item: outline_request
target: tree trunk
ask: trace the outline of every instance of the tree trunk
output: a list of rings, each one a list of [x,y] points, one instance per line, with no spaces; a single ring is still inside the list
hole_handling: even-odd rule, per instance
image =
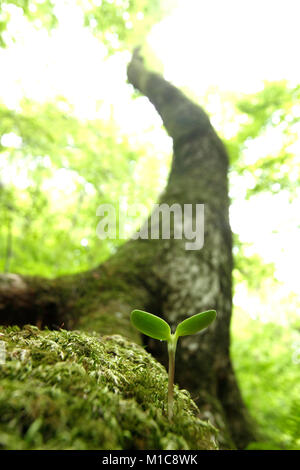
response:
[[[172,237],[173,231],[169,239],[143,239],[129,240],[106,262],[97,268],[83,273],[50,280],[12,275],[3,275],[0,279],[0,303],[1,323],[23,325],[27,323],[35,324],[40,327],[95,330],[101,333],[120,333],[137,342],[144,341],[151,353],[167,366],[166,345],[140,336],[129,323],[129,312],[135,308],[146,310],[163,317],[173,326],[188,316],[210,309],[217,310],[217,320],[200,335],[187,336],[180,339],[176,356],[175,382],[189,390],[200,409],[200,417],[211,421],[220,431],[219,442],[224,447],[235,445],[242,449],[254,438],[234,374],[230,358],[230,322],[232,306],[232,241],[228,215],[229,204],[227,182],[228,158],[222,143],[213,129],[205,112],[157,74],[147,71],[137,49],[128,67],[128,78],[130,83],[151,101],[162,118],[166,129],[173,140],[174,157],[167,186],[159,201],[170,206],[175,203],[183,208],[185,204],[204,204],[205,223],[204,228],[204,244],[202,249],[186,250],[186,240]]]

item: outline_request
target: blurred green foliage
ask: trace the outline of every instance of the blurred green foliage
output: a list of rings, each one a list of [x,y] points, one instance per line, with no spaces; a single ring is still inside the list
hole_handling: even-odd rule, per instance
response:
[[[37,27],[44,27],[50,30],[57,25],[57,19],[54,10],[55,1],[51,0],[0,0],[0,47],[6,47],[8,38],[15,40],[14,35],[11,35],[9,31],[10,22],[14,16],[19,14],[23,15]]]
[[[69,106],[62,98],[55,103],[41,105],[27,100],[23,101],[20,112],[14,112],[0,105],[0,134],[2,143],[0,153],[1,186],[0,211],[2,223],[0,227],[0,247],[1,270],[29,274],[40,274],[51,277],[68,272],[76,272],[97,265],[111,254],[122,240],[99,240],[96,235],[97,218],[96,209],[101,204],[116,204],[120,199],[130,205],[137,201],[149,206],[149,190],[152,197],[156,194],[159,171],[159,160],[153,159],[151,171],[147,165],[142,165],[150,151],[141,145],[137,148],[130,144],[127,137],[118,128],[113,120],[103,121],[81,122],[71,114],[73,110],[63,111],[59,108]],[[135,174],[139,170],[139,180],[145,184],[137,185]],[[135,225],[135,217],[132,217],[132,231]]]
[[[300,384],[299,377],[300,355],[300,324],[299,317],[291,307],[286,312],[286,322],[279,324],[274,313],[274,319],[265,322],[258,318],[251,318],[248,312],[244,312],[239,307],[235,309],[232,328],[232,340],[231,350],[238,379],[240,383],[243,396],[253,419],[258,426],[259,433],[258,442],[249,445],[249,449],[300,449]],[[295,306],[299,310],[299,303]]]
[[[300,121],[300,85],[292,86],[285,81],[265,82],[264,87],[260,92],[242,97],[237,97],[235,104],[236,118],[244,118],[235,136],[226,143],[231,158],[232,170],[242,175],[247,174],[252,176],[256,183],[247,190],[247,197],[266,191],[276,193],[285,190],[289,192],[291,198],[296,196],[296,191],[299,187],[300,171],[299,141]],[[255,158],[247,157],[250,152],[256,152]]]
[[[239,306],[235,308],[233,317],[231,351],[235,368],[243,396],[258,430],[258,441],[249,445],[248,449],[300,449],[300,384],[299,377],[300,355],[300,328],[299,317],[300,303],[298,298],[291,295],[287,300],[281,299],[278,309],[271,312],[271,318],[264,319],[261,311],[255,312],[250,302],[248,312],[243,311]],[[245,197],[249,199],[262,193],[278,194],[282,191],[287,192],[291,201],[299,195],[300,168],[299,135],[300,108],[299,104],[300,86],[291,86],[285,81],[270,83],[266,82],[261,92],[236,99],[234,117],[242,121],[234,137],[226,142],[231,159],[231,174],[242,177],[247,175],[253,183],[245,191]],[[235,262],[234,279],[235,285],[246,282],[249,290],[257,301],[254,305],[269,305],[272,309],[270,298],[276,291],[275,266],[271,263],[264,263],[257,254],[245,256],[246,245],[235,235],[234,244]],[[267,290],[271,290],[270,297]]]
[[[263,261],[259,254],[255,253],[250,256],[245,254],[245,248],[252,245],[241,242],[237,234],[234,234],[234,269],[233,271],[234,283],[237,284],[241,282],[245,282],[250,290],[254,290],[260,287],[262,280],[267,279],[274,279],[275,271],[274,263],[267,263]]]
[[[153,25],[165,16],[176,4],[176,0],[64,0],[66,3],[71,4],[73,8],[78,7],[82,13],[84,26],[88,27],[93,33],[106,46],[109,53],[143,43],[147,34]],[[50,31],[57,26],[59,20],[56,6],[63,0],[1,0],[0,5],[0,47],[6,47],[8,37],[15,40],[14,36],[9,35],[8,28],[11,21],[15,15],[23,14],[27,19],[33,23],[36,28],[46,28]]]

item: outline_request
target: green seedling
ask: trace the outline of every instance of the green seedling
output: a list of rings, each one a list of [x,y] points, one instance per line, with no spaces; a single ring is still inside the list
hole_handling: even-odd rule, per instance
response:
[[[140,332],[155,339],[167,341],[169,360],[168,396],[168,416],[170,421],[173,416],[174,375],[175,371],[175,356],[178,337],[195,334],[207,327],[216,319],[216,311],[212,310],[206,311],[192,316],[179,323],[174,334],[172,334],[169,324],[159,317],[150,313],[139,310],[133,310],[131,313],[131,322]]]

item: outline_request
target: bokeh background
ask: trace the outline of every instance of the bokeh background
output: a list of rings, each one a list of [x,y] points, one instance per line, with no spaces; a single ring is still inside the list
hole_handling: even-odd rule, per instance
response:
[[[50,277],[77,272],[96,266],[114,252],[122,240],[98,240],[96,209],[101,204],[118,202],[124,209],[137,201],[151,209],[167,180],[171,159],[172,145],[153,106],[126,82],[126,67],[134,46],[142,44],[146,62],[205,108],[227,148],[230,158],[231,227],[234,233],[234,304],[231,353],[243,396],[259,429],[261,440],[250,448],[300,449],[300,219],[300,128],[299,27],[300,5],[297,0],[243,0],[209,0],[5,0],[1,0],[0,8],[0,271]],[[141,222],[141,216],[127,220],[126,231],[128,237]]]

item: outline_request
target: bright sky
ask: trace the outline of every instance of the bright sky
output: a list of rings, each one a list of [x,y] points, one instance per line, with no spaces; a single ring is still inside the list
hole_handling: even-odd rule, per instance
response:
[[[299,82],[300,0],[184,0],[179,0],[179,7],[171,16],[155,27],[150,35],[149,42],[155,53],[164,65],[165,77],[177,85],[189,87],[195,95],[201,97],[209,87],[215,85],[225,91],[253,92],[261,89],[263,80],[289,79],[293,84]],[[160,127],[160,120],[145,98],[132,102],[126,80],[126,64],[129,58],[128,54],[120,54],[104,62],[105,50],[93,36],[82,27],[82,17],[74,6],[70,9],[67,2],[62,0],[57,3],[57,12],[61,21],[60,26],[50,39],[46,32],[34,32],[18,15],[11,26],[12,30],[22,31],[20,40],[5,50],[0,50],[0,97],[10,108],[17,108],[19,100],[24,96],[38,100],[47,100],[62,94],[74,105],[77,115],[82,118],[109,117],[112,110],[122,129],[136,138],[156,143],[158,152],[170,152],[170,141]],[[232,229],[239,234],[244,241],[253,242],[256,251],[268,261],[276,261],[277,277],[286,283],[287,290],[294,290],[300,293],[299,229],[297,222],[300,207],[298,201],[291,206],[284,195],[276,197],[263,196],[252,201],[242,201],[233,205],[231,211]]]
[[[217,85],[222,89],[246,92],[256,91],[262,87],[262,80],[275,80],[283,78],[299,83],[299,66],[297,58],[299,53],[300,27],[299,29],[300,4],[299,0],[231,0],[181,0],[177,11],[170,17],[154,28],[151,42],[164,65],[166,77],[181,86],[188,86],[199,95],[210,85]]]

